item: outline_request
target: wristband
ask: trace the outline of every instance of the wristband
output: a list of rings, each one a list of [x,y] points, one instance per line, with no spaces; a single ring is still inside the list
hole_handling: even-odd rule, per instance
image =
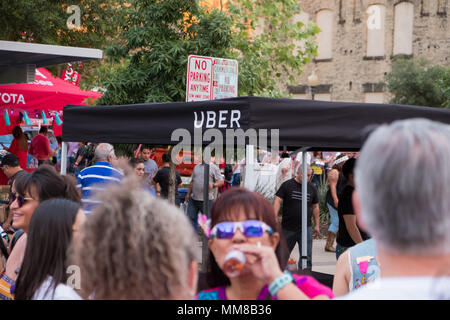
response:
[[[295,281],[292,275],[289,271],[285,270],[283,275],[280,276],[275,279],[269,286],[269,290],[270,294],[275,298],[278,292],[278,291],[288,284]]]

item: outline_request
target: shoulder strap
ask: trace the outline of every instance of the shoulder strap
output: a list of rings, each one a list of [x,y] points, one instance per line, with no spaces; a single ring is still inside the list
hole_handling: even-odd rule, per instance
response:
[[[10,247],[10,251],[11,253],[15,245],[19,239],[24,233],[25,232],[21,229],[17,231],[14,235],[11,241]]]
[[[1,252],[5,258],[6,259],[8,259],[9,256],[7,248],[4,243],[2,238],[1,240],[0,238],[0,248]]]

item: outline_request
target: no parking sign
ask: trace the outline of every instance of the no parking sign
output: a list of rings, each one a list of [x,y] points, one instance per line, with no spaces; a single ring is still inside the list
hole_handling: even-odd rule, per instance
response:
[[[187,81],[186,90],[186,102],[197,101],[211,100],[232,97],[237,97],[238,89],[237,83],[238,77],[238,62],[235,60],[201,56],[190,55],[188,58]]]

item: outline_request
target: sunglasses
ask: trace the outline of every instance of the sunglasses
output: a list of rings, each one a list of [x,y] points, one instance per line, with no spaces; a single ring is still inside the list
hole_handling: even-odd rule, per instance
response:
[[[232,239],[238,227],[246,237],[262,237],[266,230],[269,234],[273,234],[273,229],[265,223],[261,221],[257,220],[247,220],[240,222],[232,222],[228,221],[219,223],[212,228],[210,236],[212,237],[216,237],[219,239]]]
[[[26,201],[35,200],[32,198],[22,197],[22,196],[16,193],[15,193],[11,195],[11,205],[14,201],[18,200],[17,201],[19,208],[23,206],[26,202]]]

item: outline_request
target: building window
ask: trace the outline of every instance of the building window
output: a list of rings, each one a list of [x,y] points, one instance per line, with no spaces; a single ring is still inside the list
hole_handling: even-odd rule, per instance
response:
[[[292,98],[295,99],[308,99],[307,95],[305,94],[292,94]]]
[[[308,87],[309,86],[303,85],[299,85],[297,86],[289,86],[287,87],[288,91],[292,96],[293,99],[308,99],[307,95]]]
[[[304,25],[307,26],[309,21],[309,14],[305,13],[306,12],[302,12],[299,14],[294,15],[294,16],[292,20],[292,24],[296,24],[296,23],[300,22]],[[294,56],[297,56],[299,51],[305,51],[306,49],[306,39],[301,39],[303,40],[294,40],[294,42],[293,42],[295,47],[294,52]]]
[[[446,17],[447,15],[447,8],[448,0],[439,0],[438,3],[438,8],[437,15],[441,17]]]
[[[384,93],[382,92],[368,92],[364,94],[364,102],[367,103],[384,103]]]
[[[400,54],[408,55],[412,55],[413,51],[412,48],[413,32],[414,10],[414,5],[409,2],[401,2],[395,5],[394,13],[395,17],[394,24],[394,39],[393,54],[394,56]]]
[[[331,101],[331,93],[316,93],[315,96],[315,100],[324,101]]]
[[[366,11],[367,15],[367,46],[366,57],[379,57],[385,55],[385,6],[381,5],[370,5]]]
[[[316,60],[331,59],[332,57],[332,52],[333,18],[333,12],[328,9],[324,9],[317,12],[316,17],[316,22],[317,26],[322,30],[317,36],[318,50],[318,55]]]

